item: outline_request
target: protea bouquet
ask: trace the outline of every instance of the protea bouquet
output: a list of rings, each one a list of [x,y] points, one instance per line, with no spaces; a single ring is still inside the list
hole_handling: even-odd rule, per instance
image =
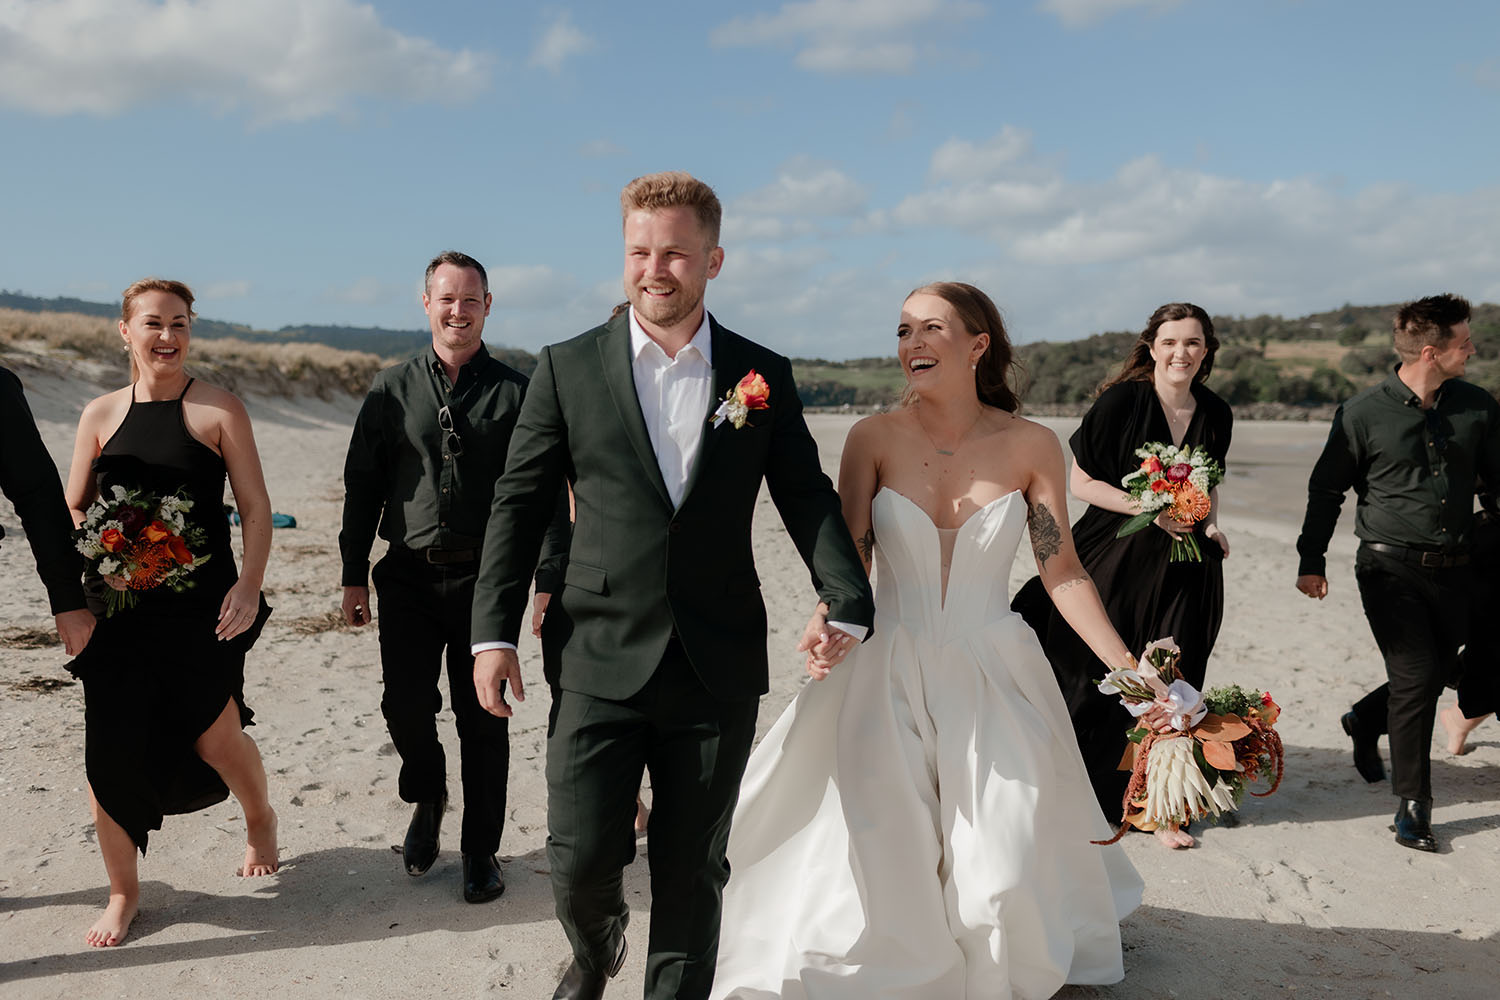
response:
[[[1273,728],[1281,710],[1268,693],[1248,690],[1236,685],[1217,687],[1202,695],[1178,673],[1181,652],[1170,637],[1149,644],[1136,668],[1111,671],[1098,685],[1102,694],[1118,694],[1123,704],[1143,724],[1127,732],[1130,742],[1120,767],[1132,773],[1122,804],[1123,813],[1118,832],[1107,844],[1119,839],[1130,825],[1145,830],[1237,810],[1248,782],[1263,778],[1271,783],[1266,792],[1252,793],[1262,798],[1278,788],[1284,771],[1282,742]]]
[[[100,497],[91,505],[78,532],[77,549],[108,586],[105,593],[106,617],[139,603],[139,592],[165,586],[177,592],[193,586],[189,574],[209,560],[209,555],[194,555],[193,549],[205,542],[202,528],[188,523],[184,515],[193,507],[193,501],[175,494],[159,497],[142,490],[128,490],[116,484],[108,498]]]

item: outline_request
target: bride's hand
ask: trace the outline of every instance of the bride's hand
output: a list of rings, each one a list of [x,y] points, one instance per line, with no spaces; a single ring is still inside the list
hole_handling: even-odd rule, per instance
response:
[[[806,670],[815,681],[825,679],[834,667],[839,664],[856,643],[855,638],[836,628],[829,626],[826,619],[827,607],[820,603],[811,617],[797,646],[797,650],[807,653]]]
[[[230,639],[244,632],[253,624],[259,609],[260,587],[252,586],[246,579],[242,578],[226,593],[222,603],[215,632],[217,638],[222,641]]]

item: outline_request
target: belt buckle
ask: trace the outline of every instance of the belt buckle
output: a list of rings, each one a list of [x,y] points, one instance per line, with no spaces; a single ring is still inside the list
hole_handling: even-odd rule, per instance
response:
[[[1420,553],[1420,565],[1424,568],[1444,568],[1446,558],[1442,553],[1426,551]]]

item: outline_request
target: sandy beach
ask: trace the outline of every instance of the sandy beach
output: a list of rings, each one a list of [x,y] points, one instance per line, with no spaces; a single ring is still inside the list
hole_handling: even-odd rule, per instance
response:
[[[275,613],[247,664],[246,691],[280,823],[282,870],[270,879],[236,878],[245,833],[233,799],[198,814],[168,817],[141,866],[142,911],[121,948],[90,950],[82,937],[108,895],[83,789],[83,689],[69,677],[17,518],[1,501],[0,720],[0,994],[10,998],[343,996],[547,997],[570,956],[553,912],[545,859],[544,737],[547,700],[536,643],[522,644],[529,695],[511,724],[510,810],[501,851],[508,892],[495,904],[468,905],[461,901],[456,811],[450,813],[439,863],[420,880],[404,875],[398,852],[410,809],[396,798],[397,759],[383,726],[376,632],[338,625],[341,467],[358,398],[247,396],[275,510],[295,515],[298,527],[277,532],[265,590]],[[1193,851],[1171,853],[1139,834],[1124,843],[1147,882],[1145,904],[1122,924],[1127,979],[1112,988],[1065,988],[1064,998],[1259,997],[1283,996],[1489,998],[1500,963],[1500,804],[1500,723],[1485,723],[1462,758],[1445,753],[1440,727],[1433,748],[1435,856],[1400,848],[1387,828],[1396,803],[1387,785],[1366,785],[1356,774],[1337,718],[1384,673],[1354,590],[1351,501],[1330,555],[1331,596],[1319,604],[1294,591],[1295,551],[1307,473],[1327,431],[1321,423],[1238,424],[1220,520],[1231,540],[1226,618],[1208,680],[1269,688],[1282,706],[1287,778],[1276,796],[1246,801],[1238,828],[1206,827]],[[814,597],[807,576],[764,493],[755,529],[758,568],[769,610],[772,689],[759,711],[763,733],[805,680],[794,644]],[[120,383],[21,369],[28,395],[54,459],[64,469],[84,401]],[[640,996],[648,918],[647,866],[644,854],[627,871],[632,950],[610,997]],[[852,416],[812,415],[824,466],[833,475]],[[458,759],[450,714],[439,722],[453,763]],[[1033,572],[1025,552],[1013,568],[1013,588]],[[1046,420],[1065,439],[1077,421]]]

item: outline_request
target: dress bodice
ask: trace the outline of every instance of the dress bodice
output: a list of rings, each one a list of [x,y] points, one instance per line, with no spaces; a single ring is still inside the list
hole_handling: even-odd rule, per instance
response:
[[[881,487],[872,502],[875,548],[877,615],[899,622],[941,644],[983,627],[998,618],[1010,616],[1008,589],[1010,568],[1026,524],[1026,503],[1019,489],[978,508],[955,532],[946,586],[943,577],[944,546],[940,531],[917,503],[888,487]]]

